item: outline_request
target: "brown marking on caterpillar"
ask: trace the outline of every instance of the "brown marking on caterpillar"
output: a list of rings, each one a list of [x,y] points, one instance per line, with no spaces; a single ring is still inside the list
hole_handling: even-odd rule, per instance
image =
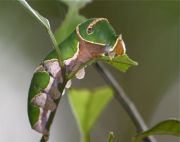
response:
[[[40,113],[39,118],[35,125],[33,126],[33,130],[34,129],[39,132],[43,134],[44,135],[48,135],[48,132],[45,127],[50,114],[50,111],[49,110],[45,110],[41,108],[40,109]]]
[[[117,56],[125,54],[126,52],[125,44],[123,40],[121,34],[117,39],[115,44],[114,45],[111,52],[110,50],[108,53],[108,55],[112,58],[117,55]]]
[[[86,40],[82,40],[80,36],[78,34],[77,32],[77,34],[79,38],[79,43],[77,45],[79,49],[76,58],[74,58],[67,64],[66,65],[66,71],[68,72],[73,71],[77,71],[81,65],[89,61],[89,60],[97,58],[103,55],[104,53],[105,44],[103,45],[99,44],[95,44],[87,41]]]
[[[61,94],[58,89],[58,83],[60,83],[60,81],[58,81],[58,78],[60,77],[56,76],[57,79],[54,79],[54,81],[48,93],[53,100],[55,100],[59,98],[60,98]],[[61,76],[60,76],[61,78],[63,77]]]
[[[57,86],[52,86],[52,87],[49,92],[49,96],[50,95],[52,99],[56,100],[56,99],[60,98],[61,94],[58,89]]]
[[[57,79],[57,81],[62,83],[63,81],[61,70],[60,66],[59,65],[58,59],[53,59],[49,60],[45,60],[44,63],[43,61],[44,67],[49,74],[52,75],[53,78]]]
[[[54,111],[56,108],[56,104],[53,100],[50,95],[47,95],[47,98],[46,103],[44,109],[47,110]]]
[[[49,97],[49,94],[44,93],[41,93],[37,94],[37,95],[33,97],[31,101],[33,105],[47,110],[54,111],[54,110],[56,107],[56,105],[51,97],[50,95]]]
[[[50,75],[51,76],[59,82],[62,83],[63,81],[61,70],[60,66],[59,65],[58,59],[52,59],[50,60],[46,60],[41,63],[42,64],[38,66],[35,70],[35,72],[48,72]]]
[[[72,61],[76,59],[79,53],[79,41],[77,44],[77,50],[75,54],[73,55],[74,56],[68,59],[64,60],[65,65],[69,65],[71,62]]]
[[[39,93],[39,94],[33,97],[31,101],[33,105],[43,108],[45,107],[46,102],[47,98],[47,94],[45,93]]]
[[[107,19],[105,18],[98,18],[94,20],[88,25],[88,26],[86,30],[87,34],[92,34],[93,32],[93,28],[98,22],[103,21],[107,21],[109,23]]]
[[[121,55],[125,54],[126,50],[125,45],[123,40],[118,40],[118,42],[116,46],[115,51],[117,55]]]
[[[90,60],[93,59],[97,58],[103,54],[104,52],[104,47],[103,45],[93,44],[80,39],[79,43],[80,42],[79,46],[80,50],[80,51],[76,60],[76,64],[81,64],[85,63]]]
[[[58,99],[61,95],[58,89],[57,90],[58,85],[59,84],[57,83],[62,81],[62,77],[61,72],[58,61],[57,59],[53,59],[51,60],[47,60],[42,63],[36,70],[37,73],[37,71],[39,72],[43,71],[47,72],[51,75],[54,77],[52,77],[50,76],[49,82],[46,88],[41,91],[45,93],[40,93],[38,94],[31,100],[34,105],[48,110],[54,111],[55,107],[56,109],[56,105],[53,100],[54,99]]]

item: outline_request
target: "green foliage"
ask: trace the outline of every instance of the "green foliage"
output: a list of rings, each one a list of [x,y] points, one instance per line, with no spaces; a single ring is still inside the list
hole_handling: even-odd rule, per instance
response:
[[[35,10],[31,7],[29,5],[25,0],[16,0],[19,2],[31,13],[35,18],[36,16],[36,20],[37,20],[44,26],[48,29],[50,29],[50,25],[48,19],[45,18],[41,15]]]
[[[112,99],[113,93],[111,89],[106,87],[102,87],[104,88],[99,88],[94,91],[90,92],[90,91],[85,89],[79,90],[70,90],[68,95],[71,106],[74,113],[80,129],[82,133],[87,134],[88,134],[102,112],[106,106],[110,101]]]
[[[110,57],[105,56],[100,59],[111,65],[119,70],[123,72],[127,71],[129,67],[138,65],[138,63],[129,58],[127,55],[122,55],[124,56],[117,56],[112,59],[108,58]]]
[[[67,4],[70,10],[71,9],[76,9],[77,11],[84,6],[89,2],[91,2],[91,0],[76,0],[72,1],[68,0],[59,0]]]
[[[44,26],[46,30],[49,35],[50,39],[52,40],[53,46],[55,49],[58,56],[59,63],[62,68],[64,65],[62,58],[62,56],[58,47],[57,41],[56,40],[52,31],[48,20],[41,15],[35,10],[24,0],[17,0],[21,5],[25,7],[26,11],[27,9],[29,13],[30,12],[31,15],[35,17],[35,18],[40,24]]]
[[[64,3],[68,5],[68,14],[67,12],[66,17],[62,24],[57,30],[55,33],[55,36],[58,43],[60,43],[69,35],[70,35],[78,24],[86,20],[87,19],[83,16],[79,14],[79,9],[86,5],[86,3],[90,2],[90,0],[82,0],[72,1],[66,0],[62,0]]]
[[[137,142],[146,137],[150,135],[162,135],[162,134],[166,135],[170,135],[179,136],[180,138],[180,121],[178,120],[166,120],[164,121],[163,121],[157,124],[153,127],[146,131],[138,134],[133,138],[132,142]]]
[[[109,134],[107,142],[113,142],[113,140],[115,136],[113,132],[109,132]]]

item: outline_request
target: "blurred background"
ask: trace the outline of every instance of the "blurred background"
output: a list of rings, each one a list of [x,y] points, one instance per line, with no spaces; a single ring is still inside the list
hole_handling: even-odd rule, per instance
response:
[[[116,1],[93,1],[81,9],[80,13],[88,18],[93,17],[103,17],[108,18],[110,22],[118,33],[122,33],[127,48],[127,52],[130,57],[138,62],[139,66],[131,68],[127,73],[121,73],[111,67],[107,66],[113,73],[115,77],[122,86],[127,94],[136,105],[149,127],[163,120],[174,117],[180,119],[180,98],[179,63],[180,15],[180,1],[126,1],[122,0]],[[0,88],[1,92],[0,107],[0,142],[8,142],[12,141],[25,142],[36,142],[40,140],[40,135],[31,129],[28,121],[27,112],[27,95],[33,71],[51,48],[52,44],[44,30],[30,14],[16,2],[8,0],[4,1],[0,1]],[[105,142],[109,131],[114,131],[116,136],[115,142],[128,142],[135,133],[135,129],[127,114],[117,102],[116,100],[112,100],[112,102],[108,105],[98,121],[91,134],[92,142]],[[62,99],[52,127],[50,142],[79,142],[80,137],[79,132],[66,95]],[[65,13],[68,11],[68,7],[62,2],[51,0],[42,1],[42,0],[29,1],[34,8],[40,11],[41,14],[49,19],[54,31],[55,31],[65,17]],[[86,71],[86,78],[80,81],[76,80],[73,81],[73,87],[78,87],[93,88],[106,85],[93,68],[89,67]],[[178,138],[170,136],[157,136],[158,142],[179,142]]]

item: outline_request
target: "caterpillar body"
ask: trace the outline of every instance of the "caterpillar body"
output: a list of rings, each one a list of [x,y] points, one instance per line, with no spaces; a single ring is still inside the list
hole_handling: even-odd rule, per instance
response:
[[[106,18],[92,18],[78,25],[71,35],[60,44],[59,45],[59,49],[61,53],[65,66],[65,70],[66,74],[70,74],[72,72],[76,72],[75,76],[80,79],[84,78],[85,73],[83,65],[90,61],[103,56],[109,56],[111,60],[115,56],[123,55],[126,51],[124,43],[121,36],[117,36],[114,30]],[[61,67],[59,65],[58,58],[55,50],[52,50],[35,70],[34,74],[32,78],[28,96],[28,114],[30,123],[32,128],[37,131],[43,134],[47,134],[46,126],[49,115],[56,109],[57,105],[55,102],[63,93],[58,90],[59,86],[64,83],[64,79],[62,73]],[[66,86],[66,88],[70,87],[71,83],[68,79]]]

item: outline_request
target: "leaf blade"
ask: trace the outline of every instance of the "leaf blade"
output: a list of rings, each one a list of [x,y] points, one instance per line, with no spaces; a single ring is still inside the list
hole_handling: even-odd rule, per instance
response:
[[[50,29],[50,25],[48,19],[47,19],[41,15],[35,10],[24,0],[17,0],[20,4],[26,8],[34,17],[36,17],[37,20],[44,26],[49,29]]]
[[[103,56],[103,57],[99,59],[106,62],[106,63],[111,65],[117,69],[123,72],[125,72],[132,66],[137,66],[138,64],[138,63],[129,58],[128,55],[124,54],[126,55],[118,56],[117,56],[111,59],[107,56]]]
[[[69,9],[68,8],[68,12],[65,19],[60,27],[56,30],[55,35],[57,42],[60,43],[66,38],[67,38],[69,34],[70,35],[79,23],[80,23],[86,20],[87,19],[83,16],[79,14],[79,9],[83,7],[88,3],[92,1],[90,0],[80,0],[74,1],[62,0],[62,2],[63,2],[67,5]]]
[[[170,120],[166,120],[161,122],[157,124],[153,127],[146,131],[138,134],[133,138],[132,142],[137,142],[141,139],[150,135],[160,135],[164,134],[168,135],[172,135],[180,137],[180,121],[178,120],[172,119]]]
[[[107,87],[103,88],[98,88],[96,91],[92,92],[89,91],[85,89],[81,90],[78,90],[78,91],[74,89],[69,91],[69,101],[71,105],[71,107],[74,113],[79,127],[82,133],[83,132],[85,134],[89,133],[91,129],[97,120],[101,113],[104,109],[105,107],[110,101],[112,99],[113,93],[111,89]]]

